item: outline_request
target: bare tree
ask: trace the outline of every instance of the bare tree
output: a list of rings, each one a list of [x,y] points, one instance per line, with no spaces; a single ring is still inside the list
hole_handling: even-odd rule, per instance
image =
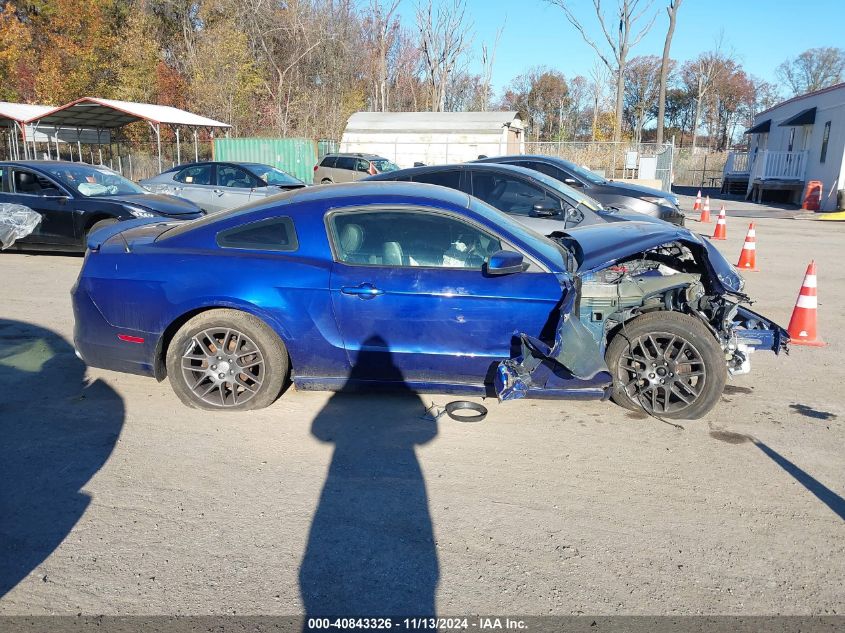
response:
[[[388,111],[388,54],[395,41],[399,25],[393,17],[398,7],[400,0],[388,0],[387,4],[383,4],[381,0],[371,0],[365,22],[365,37],[369,46],[372,63],[371,67],[372,101],[371,106],[374,111]]]
[[[627,65],[625,75],[625,113],[632,129],[634,140],[638,143],[642,141],[643,126],[655,115],[654,105],[658,97],[661,69],[661,59],[656,56],[639,56],[631,59]]]
[[[798,95],[817,90],[842,82],[845,71],[845,49],[830,47],[808,49],[794,58],[788,59],[778,66],[776,73],[779,79],[789,85],[794,95]]]
[[[482,72],[481,76],[482,82],[480,88],[480,106],[482,111],[487,111],[491,98],[492,76],[495,56],[499,41],[505,26],[505,21],[502,26],[497,29],[492,48],[488,48],[487,42],[482,43],[481,48],[481,52]]]
[[[692,149],[695,150],[697,143],[697,131],[699,127],[706,97],[719,77],[720,73],[724,72],[727,62],[732,60],[730,56],[721,52],[722,40],[720,35],[714,51],[703,53],[695,59],[685,63],[682,72],[683,79],[689,91],[695,94],[695,112],[692,124]]]
[[[428,0],[417,8],[417,25],[419,32],[424,73],[429,92],[431,111],[444,112],[446,105],[446,93],[449,83],[450,74],[456,71],[460,59],[471,44],[472,36],[464,22],[465,12],[465,0],[453,0],[448,4],[440,4],[435,11],[432,0]]]
[[[595,141],[597,137],[599,118],[602,103],[605,99],[608,85],[611,80],[609,69],[601,63],[596,61],[590,71],[590,95],[592,103],[592,111],[591,140]]]
[[[560,7],[564,12],[569,22],[578,30],[585,42],[593,48],[601,60],[615,76],[616,88],[616,102],[613,141],[621,141],[621,136],[624,100],[624,71],[630,50],[639,43],[653,25],[656,18],[656,13],[636,32],[636,23],[645,18],[652,4],[651,0],[617,0],[617,8],[613,15],[618,18],[618,30],[613,35],[613,29],[609,30],[602,6],[602,0],[592,0],[597,19],[603,35],[610,49],[610,55],[597,44],[571,9],[572,0],[546,0],[551,4]]]
[[[669,24],[664,44],[660,77],[660,82],[658,100],[658,107],[656,137],[656,142],[659,144],[663,143],[667,82],[669,69],[670,54],[671,44],[676,24],[676,19],[678,10],[682,4],[682,0],[669,0],[669,6],[666,8],[669,19]]]

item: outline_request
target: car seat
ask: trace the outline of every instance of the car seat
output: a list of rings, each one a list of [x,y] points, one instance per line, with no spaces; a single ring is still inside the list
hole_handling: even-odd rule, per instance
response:
[[[403,253],[402,248],[399,242],[392,241],[390,242],[385,242],[383,246],[383,258],[382,263],[385,265],[394,265],[399,266],[403,265]]]
[[[343,261],[357,263],[361,263],[360,250],[364,241],[364,229],[358,224],[351,223],[343,226],[340,232],[339,239],[339,244]]]
[[[26,194],[39,195],[41,191],[41,188],[35,175],[29,172],[17,171],[19,172],[15,172],[15,189],[17,193],[22,193]]]

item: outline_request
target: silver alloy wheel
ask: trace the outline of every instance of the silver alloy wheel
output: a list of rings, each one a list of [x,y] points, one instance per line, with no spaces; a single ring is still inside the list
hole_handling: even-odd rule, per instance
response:
[[[193,336],[186,346],[181,358],[182,373],[186,384],[197,397],[208,404],[219,407],[230,407],[247,402],[259,391],[265,378],[265,360],[257,345],[246,335],[232,328],[210,328],[202,331]]]
[[[688,341],[679,336],[663,332],[653,332],[632,339],[620,358],[617,370],[617,377],[624,385],[625,392],[632,401],[641,405],[646,411],[655,414],[677,413],[694,404],[703,391],[707,378],[705,364],[701,353]]]

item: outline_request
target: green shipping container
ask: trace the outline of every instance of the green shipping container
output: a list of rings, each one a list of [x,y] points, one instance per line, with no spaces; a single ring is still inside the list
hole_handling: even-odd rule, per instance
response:
[[[218,161],[243,162],[254,162],[270,165],[281,169],[302,180],[308,184],[312,183],[314,167],[317,163],[317,143],[309,139],[299,138],[219,138],[214,140],[214,159]]]

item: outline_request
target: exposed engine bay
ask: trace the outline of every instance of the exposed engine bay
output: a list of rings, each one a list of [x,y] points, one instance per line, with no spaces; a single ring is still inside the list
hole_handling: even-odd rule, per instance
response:
[[[580,301],[578,305],[578,317],[590,330],[599,346],[607,342],[614,329],[635,316],[657,310],[684,312],[698,317],[708,326],[723,348],[729,372],[733,375],[748,373],[750,369],[749,355],[755,349],[740,342],[737,327],[741,324],[734,321],[743,294],[734,301],[723,295],[712,294],[701,280],[706,271],[696,261],[689,249],[678,242],[642,253],[640,257],[624,260],[611,267],[580,277]]]
[[[750,372],[750,356],[757,348],[778,352],[786,347],[788,336],[780,327],[742,305],[751,301],[742,291],[744,282],[736,271],[722,258],[717,269],[709,260],[712,246],[685,240],[678,240],[623,257],[593,270],[575,269],[561,306],[561,319],[554,341],[542,341],[524,334],[520,335],[521,354],[501,364],[497,384],[501,400],[522,397],[530,390],[549,389],[553,372],[539,370],[550,361],[565,368],[574,378],[599,381],[608,368],[604,361],[604,354],[609,342],[625,323],[641,315],[659,311],[684,313],[701,321],[712,334],[722,349],[729,374],[738,375]],[[553,238],[576,254],[579,245],[567,236]]]

